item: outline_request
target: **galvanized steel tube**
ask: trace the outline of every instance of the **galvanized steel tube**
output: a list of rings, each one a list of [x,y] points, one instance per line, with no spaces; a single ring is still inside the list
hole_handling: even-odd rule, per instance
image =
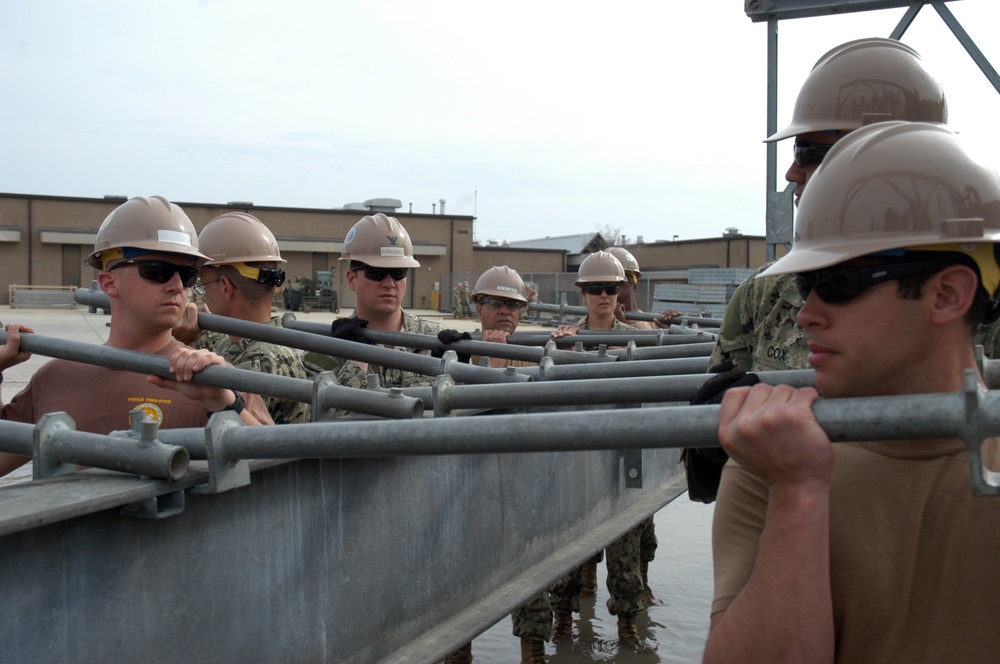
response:
[[[520,408],[678,402],[688,403],[698,390],[713,374],[702,373],[671,376],[660,376],[533,382],[525,384],[489,385],[458,385],[439,381],[432,387],[403,388],[402,393],[422,400],[428,410],[433,409],[436,416],[447,415],[456,410],[469,409]],[[762,372],[759,376],[762,383],[771,385],[786,384],[795,387],[815,386],[815,372],[811,370]]]
[[[696,357],[706,357],[710,356],[715,347],[715,343],[694,343],[678,345],[637,347],[630,341],[625,349],[608,349],[607,354],[616,358],[620,361],[642,361],[654,359],[662,359]]]
[[[580,365],[564,365],[556,366],[544,359],[538,367],[518,367],[514,371],[537,380],[574,380],[581,379],[691,374],[703,374],[708,370],[709,357],[665,359],[646,360],[639,362],[620,362]]]
[[[529,302],[528,310],[541,312],[584,316],[589,314],[587,307]],[[712,327],[721,327],[721,319],[680,315],[670,319],[670,322],[697,324]],[[632,320],[669,322],[662,315],[648,312],[640,312],[628,311],[624,313],[626,318]]]
[[[174,375],[169,371],[169,359],[164,356],[122,349],[104,345],[79,342],[31,333],[21,333],[21,349],[27,352],[78,362],[174,379]],[[266,374],[217,365],[212,365],[194,374],[193,383],[240,390],[252,393],[307,403],[312,401],[312,381]],[[0,329],[0,343],[6,343],[6,331]]]
[[[26,423],[4,420],[0,420],[0,451],[7,453],[30,457],[32,454],[35,425]]]
[[[436,336],[387,331],[364,328],[363,332],[367,338],[376,343],[396,346],[445,351],[453,349],[457,353],[494,357],[520,361],[539,362],[547,353],[543,349],[526,347],[521,345],[487,342],[475,339],[476,333],[472,334],[473,340],[462,340],[447,344],[441,343]],[[556,364],[578,364],[592,362],[606,362],[615,361],[612,357],[557,350],[548,354]],[[330,337],[330,325],[296,320],[293,314],[285,314],[282,318],[282,324],[286,328]]]
[[[239,427],[227,430],[219,444],[226,459],[375,457],[405,455],[493,453],[718,446],[717,436],[719,405],[627,409],[409,420],[397,422],[341,422],[285,425],[281,427]],[[818,422],[834,442],[1000,436],[1000,392],[981,394],[982,407],[968,414],[966,393],[934,394],[819,400],[812,409]]]
[[[53,433],[47,444],[47,453],[63,462],[176,481],[187,472],[189,456],[185,448],[171,445],[159,444],[146,447],[138,446],[134,440],[70,430]]]

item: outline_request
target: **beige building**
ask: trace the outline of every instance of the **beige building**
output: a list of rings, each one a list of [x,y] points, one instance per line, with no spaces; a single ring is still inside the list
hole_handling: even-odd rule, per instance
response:
[[[9,285],[89,287],[98,272],[83,263],[92,250],[100,224],[115,207],[125,201],[125,197],[86,198],[0,194],[0,303],[9,304]],[[274,233],[284,258],[288,261],[284,267],[290,283],[298,277],[314,278],[317,271],[331,271],[342,306],[353,307],[353,293],[347,288],[343,267],[339,260],[344,236],[368,209],[321,209],[256,206],[250,203],[210,204],[173,201],[183,208],[199,231],[213,218],[227,211],[242,211],[255,215]],[[430,308],[433,291],[442,274],[473,271],[473,216],[406,213],[393,208],[401,204],[391,199],[372,199],[369,208],[396,216],[410,234],[416,258],[422,265],[412,271],[404,308]]]
[[[244,202],[212,204],[175,201],[185,210],[199,231],[213,218],[229,210],[252,213],[273,231],[281,248],[289,283],[300,277],[315,278],[317,272],[329,271],[342,306],[354,307],[354,295],[347,287],[340,258],[344,236],[361,217],[375,210],[397,217],[410,234],[420,267],[412,270],[404,308],[448,307],[455,280],[468,280],[472,286],[480,274],[495,265],[508,265],[523,274],[569,275],[555,291],[573,291],[571,276],[586,255],[608,245],[598,232],[510,243],[473,244],[474,216],[400,212],[401,203],[394,199],[374,199],[342,209],[328,209],[258,206]],[[83,262],[92,249],[100,223],[125,197],[84,198],[0,193],[0,303],[9,304],[10,285],[89,287],[98,272]],[[733,230],[718,238],[628,244],[644,271],[643,297],[653,282],[686,283],[690,267],[757,267],[765,261],[766,244],[763,236],[744,236]],[[435,299],[435,289],[441,290],[441,301]],[[543,298],[555,297],[546,291]]]

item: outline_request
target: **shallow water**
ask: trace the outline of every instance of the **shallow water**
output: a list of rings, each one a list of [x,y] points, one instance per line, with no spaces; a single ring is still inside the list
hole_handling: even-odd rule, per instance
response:
[[[709,623],[712,586],[711,545],[711,522],[714,506],[690,502],[684,494],[656,514],[655,521],[659,545],[655,560],[650,563],[649,579],[654,595],[661,604],[651,607],[637,618],[638,633],[648,649],[640,654],[619,648],[616,619],[608,613],[606,606],[608,595],[604,582],[606,570],[603,564],[598,567],[599,588],[595,596],[581,598],[581,615],[575,615],[572,639],[558,644],[546,643],[546,652],[551,664],[582,664],[590,662],[610,662],[622,664],[684,664],[700,662]],[[473,641],[474,664],[510,664],[518,662],[520,657],[520,641],[511,634],[511,622],[508,616]]]

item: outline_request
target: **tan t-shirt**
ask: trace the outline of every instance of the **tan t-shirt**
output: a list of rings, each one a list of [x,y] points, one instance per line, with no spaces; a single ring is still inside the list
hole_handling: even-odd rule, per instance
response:
[[[74,420],[77,430],[101,434],[130,429],[129,413],[141,410],[148,421],[157,421],[161,428],[204,427],[210,416],[201,402],[187,398],[177,391],[154,386],[146,380],[146,374],[118,370],[53,358],[34,373],[27,387],[2,408],[2,419],[35,424],[43,414],[62,411],[67,412]],[[260,422],[271,425],[272,421],[260,396],[243,393],[247,410]],[[167,355],[178,342],[173,342],[157,354]]]
[[[836,662],[1000,662],[1000,498],[972,497],[966,444],[959,442],[895,441],[859,444],[835,443],[834,481],[831,496],[831,580],[836,637]],[[725,610],[750,577],[767,506],[767,486],[731,460],[724,470],[713,525],[713,551],[715,562],[715,593],[712,612]],[[988,461],[990,468],[998,469],[995,458]],[[996,444],[989,451],[996,457]]]

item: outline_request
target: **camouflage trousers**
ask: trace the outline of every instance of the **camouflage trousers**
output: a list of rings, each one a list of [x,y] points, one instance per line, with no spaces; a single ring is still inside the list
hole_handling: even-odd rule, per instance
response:
[[[646,550],[652,556],[656,548],[656,542],[650,518],[649,527],[644,531],[645,521],[630,530],[607,547],[607,586],[610,596],[607,602],[608,611],[613,615],[628,613],[637,613],[645,608],[642,602],[643,586],[640,569],[640,550]],[[579,566],[550,587],[552,610],[579,612],[579,593],[583,585],[583,566]],[[643,545],[643,535],[645,531],[647,539],[645,547]],[[593,558],[599,560],[600,552]]]
[[[513,624],[513,636],[545,641],[551,641],[553,626],[553,614],[548,591],[542,591],[514,610],[511,615]]]
[[[641,530],[640,549],[640,562],[648,562],[655,559],[655,553],[658,546],[658,541],[655,532],[655,525],[652,515],[637,526]]]

